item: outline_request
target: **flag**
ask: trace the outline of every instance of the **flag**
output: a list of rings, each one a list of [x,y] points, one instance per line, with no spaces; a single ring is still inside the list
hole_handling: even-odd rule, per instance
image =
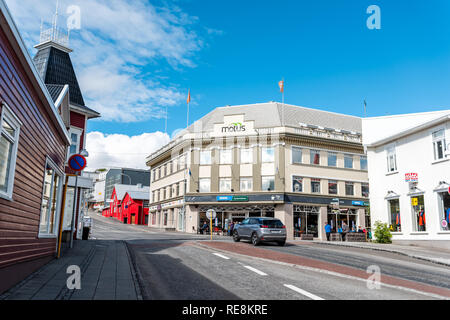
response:
[[[190,89],[189,89],[188,93],[187,104],[189,104],[191,100]]]
[[[284,81],[283,80],[279,82],[280,92],[283,93],[284,93]]]

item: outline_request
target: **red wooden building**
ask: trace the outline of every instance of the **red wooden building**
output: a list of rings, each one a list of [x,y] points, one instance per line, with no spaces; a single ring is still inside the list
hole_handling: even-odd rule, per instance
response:
[[[0,294],[54,258],[56,252],[64,178],[64,168],[67,148],[70,144],[70,139],[63,120],[58,112],[44,83],[41,79],[4,1],[0,0]]]

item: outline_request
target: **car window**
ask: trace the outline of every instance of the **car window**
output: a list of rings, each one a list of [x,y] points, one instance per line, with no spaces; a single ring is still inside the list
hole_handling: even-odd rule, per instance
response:
[[[283,223],[279,220],[260,219],[259,219],[261,224],[268,226],[270,228],[281,228],[283,227]]]
[[[247,224],[249,223],[249,219],[246,219],[241,222],[242,225]]]
[[[254,219],[250,219],[249,224],[250,224],[254,225],[252,224],[258,224],[258,219],[256,219],[252,218]]]

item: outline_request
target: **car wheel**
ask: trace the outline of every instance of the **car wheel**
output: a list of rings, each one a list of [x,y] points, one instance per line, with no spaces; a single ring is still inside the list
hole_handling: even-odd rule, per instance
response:
[[[284,246],[286,242],[285,240],[283,241],[279,241],[277,242],[279,246]]]
[[[240,240],[240,238],[237,231],[236,230],[233,234],[233,241],[235,242],[239,242]]]
[[[253,233],[251,239],[252,244],[255,246],[257,246],[260,242],[256,233]]]

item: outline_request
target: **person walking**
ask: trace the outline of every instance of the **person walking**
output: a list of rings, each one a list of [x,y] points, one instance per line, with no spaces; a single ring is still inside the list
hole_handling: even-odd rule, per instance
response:
[[[342,241],[346,241],[346,236],[349,231],[349,228],[347,224],[345,223],[347,222],[343,222],[342,225]]]
[[[325,222],[325,227],[324,225],[326,235],[327,241],[330,241],[331,229],[331,225],[327,222]]]
[[[233,221],[232,221],[229,226],[229,234],[227,235],[231,236],[233,235],[234,223]]]

